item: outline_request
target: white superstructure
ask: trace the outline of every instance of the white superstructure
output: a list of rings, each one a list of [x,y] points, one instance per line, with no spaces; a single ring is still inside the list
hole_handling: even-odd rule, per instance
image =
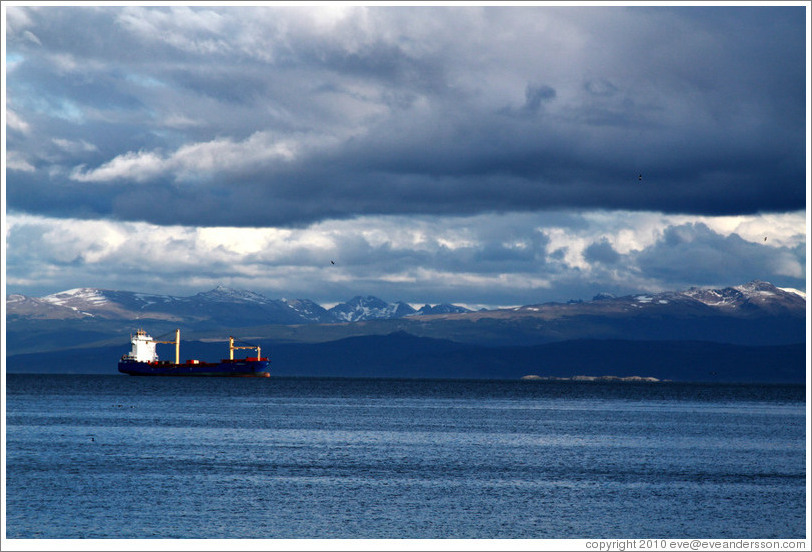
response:
[[[143,330],[139,329],[131,338],[132,350],[125,358],[130,360],[134,360],[138,362],[151,362],[158,361],[158,356],[156,352],[156,341]]]

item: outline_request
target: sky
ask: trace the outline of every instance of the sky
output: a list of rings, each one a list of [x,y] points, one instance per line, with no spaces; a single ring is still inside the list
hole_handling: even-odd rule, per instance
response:
[[[4,234],[5,292],[41,296],[80,286],[188,296],[221,285],[260,292],[271,298],[308,298],[328,306],[358,295],[374,295],[388,301],[493,307],[699,287],[726,287],[758,279],[807,291],[809,244],[808,2],[779,6],[467,5],[397,6],[353,4],[219,6],[215,3],[68,7],[8,2],[2,5],[5,40]]]

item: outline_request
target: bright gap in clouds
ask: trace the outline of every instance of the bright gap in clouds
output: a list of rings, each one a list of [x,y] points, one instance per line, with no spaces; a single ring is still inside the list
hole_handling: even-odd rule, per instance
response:
[[[389,301],[400,300],[411,303],[456,303],[491,307],[573,299],[589,299],[597,292],[629,293],[701,286],[735,285],[754,279],[768,280],[780,286],[806,289],[805,212],[724,217],[697,217],[646,212],[553,212],[440,218],[385,216],[326,221],[303,228],[250,228],[165,226],[143,223],[53,218],[12,214],[7,217],[7,292],[39,296],[79,286],[188,296],[220,284],[260,292],[270,297],[307,298],[328,305],[359,295],[375,295]]]

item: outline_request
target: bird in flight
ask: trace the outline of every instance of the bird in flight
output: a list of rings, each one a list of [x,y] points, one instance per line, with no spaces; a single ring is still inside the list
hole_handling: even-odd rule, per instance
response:
[[[330,261],[332,265],[335,265],[335,262],[332,260]]]
[[[638,179],[640,181],[642,181],[642,174],[639,174]]]

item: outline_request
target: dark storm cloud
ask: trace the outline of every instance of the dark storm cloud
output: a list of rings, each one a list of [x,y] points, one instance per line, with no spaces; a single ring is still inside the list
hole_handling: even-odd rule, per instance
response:
[[[555,98],[556,94],[555,90],[548,86],[534,86],[528,85],[525,93],[526,99],[524,110],[529,113],[537,113],[539,110],[543,102],[549,101]]]
[[[584,256],[585,260],[591,263],[597,262],[609,265],[617,263],[621,256],[614,249],[607,239],[603,238],[602,240],[593,243],[584,250]]]
[[[635,260],[642,272],[653,278],[682,283],[695,282],[700,285],[714,285],[724,282],[737,281],[749,281],[763,277],[780,285],[804,288],[804,275],[796,252],[783,248],[777,250],[758,243],[749,242],[734,234],[723,236],[701,223],[693,223],[667,228],[661,240],[637,255]]]
[[[433,214],[452,215],[565,208],[646,210],[699,214],[735,214],[803,209],[805,202],[805,15],[802,7],[712,8],[352,8],[334,12],[320,8],[23,8],[8,8],[8,106],[18,123],[8,128],[8,206],[21,212],[198,225],[301,226],[318,220],[376,214]]]

